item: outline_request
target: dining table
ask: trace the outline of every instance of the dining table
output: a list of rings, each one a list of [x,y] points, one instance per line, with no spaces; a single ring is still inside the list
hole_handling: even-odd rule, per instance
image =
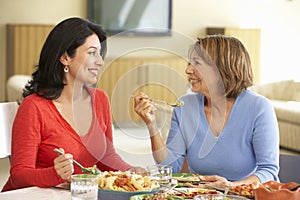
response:
[[[47,188],[34,187],[30,187],[19,189],[3,192],[0,193],[0,200],[50,200],[66,200],[71,199],[71,194],[70,190],[65,189],[57,187]]]

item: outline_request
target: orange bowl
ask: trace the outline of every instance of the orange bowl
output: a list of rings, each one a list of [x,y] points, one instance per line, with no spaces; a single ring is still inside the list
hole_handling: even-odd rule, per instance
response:
[[[255,189],[254,190],[255,200],[267,200],[265,199],[272,200],[299,200],[300,198],[300,188],[299,188],[295,191],[290,191],[288,188],[298,185],[297,183],[293,182],[286,183],[282,183],[274,181],[271,181],[261,184],[261,186]]]

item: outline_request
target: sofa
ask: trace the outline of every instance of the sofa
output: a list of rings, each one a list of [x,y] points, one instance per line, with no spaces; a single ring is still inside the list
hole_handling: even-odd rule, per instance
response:
[[[280,147],[297,152],[300,152],[300,82],[293,80],[284,80],[282,81],[274,82],[257,84],[251,87],[250,89],[268,98],[272,103],[274,107],[276,114],[278,122],[280,135]]]
[[[23,90],[25,86],[31,78],[31,76],[29,75],[17,74],[8,78],[7,82],[6,83],[6,87],[7,101],[11,102],[12,101],[17,101],[19,102],[22,98],[22,96]]]

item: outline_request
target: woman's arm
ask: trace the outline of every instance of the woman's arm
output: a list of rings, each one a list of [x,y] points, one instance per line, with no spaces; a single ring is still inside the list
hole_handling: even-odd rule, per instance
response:
[[[253,148],[255,155],[256,159],[257,169],[254,173],[260,180],[261,182],[265,182],[271,180],[279,180],[278,176],[279,168],[279,134],[278,125],[274,109],[269,101],[269,100],[262,98],[256,103],[259,104],[255,107],[257,114],[254,126],[253,143]]]
[[[166,146],[161,137],[160,131],[158,130],[155,117],[155,113],[156,107],[155,109],[154,104],[149,98],[146,94],[142,93],[134,97],[134,107],[135,111],[141,118],[145,123],[147,126],[150,135],[151,143],[151,147],[153,155],[155,161],[159,163],[165,160],[167,156],[168,152]]]
[[[53,165],[50,167],[41,168],[37,168],[36,164],[37,156],[39,152],[39,147],[41,143],[42,139],[43,123],[43,117],[34,103],[25,99],[20,106],[14,121],[12,132],[12,148],[10,177],[9,179],[10,185],[14,188],[21,188],[30,186],[49,187],[65,182],[56,172]],[[51,162],[53,163],[53,159]]]
[[[165,144],[157,127],[154,113],[156,109],[155,110],[154,104],[150,101],[148,96],[143,93],[135,97],[135,102],[134,106],[136,112],[142,119],[147,125],[148,130],[150,135],[152,152],[154,158],[156,162],[162,164],[171,165],[175,173],[180,171],[182,167],[185,155],[186,155],[186,142],[184,138],[180,129],[179,121],[182,121],[180,114],[182,108],[175,108],[172,113],[171,126],[168,136],[167,140],[167,144]]]
[[[160,163],[164,161],[167,158],[168,152],[167,148],[165,144],[162,139],[161,134],[158,130],[155,122],[148,124],[147,126],[150,136],[152,153],[154,158],[156,162]]]

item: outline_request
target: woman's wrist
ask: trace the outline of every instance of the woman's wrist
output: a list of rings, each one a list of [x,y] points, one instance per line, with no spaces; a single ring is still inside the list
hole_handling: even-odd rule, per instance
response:
[[[154,122],[147,124],[148,132],[149,130],[150,137],[152,137],[158,134],[159,134],[159,132],[155,122]]]

